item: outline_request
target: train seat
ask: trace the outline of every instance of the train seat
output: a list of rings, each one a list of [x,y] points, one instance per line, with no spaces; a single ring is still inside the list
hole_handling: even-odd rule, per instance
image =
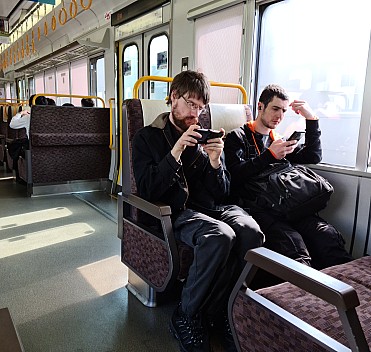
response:
[[[0,327],[1,325],[0,334],[0,346],[2,352],[24,352],[24,348],[21,341],[17,330],[14,324],[12,317],[8,308],[0,308]]]
[[[131,145],[133,137],[140,128],[149,124],[161,113],[170,110],[165,101],[152,100],[128,99],[123,103],[122,164],[122,191],[119,195],[118,207],[119,211],[118,218],[118,235],[121,240],[121,260],[129,269],[129,275],[127,287],[141,302],[147,306],[152,307],[157,305],[157,293],[164,292],[177,280],[182,280],[186,278],[189,267],[193,259],[193,250],[184,244],[177,243],[173,235],[170,217],[171,213],[170,207],[165,204],[154,204],[146,201],[138,196],[132,169],[131,152]],[[218,129],[222,127],[227,131],[238,127],[251,118],[251,110],[247,105],[239,104],[209,104],[207,112],[200,115],[199,120],[203,127]]]
[[[366,256],[348,263],[335,266],[318,271],[265,248],[257,248],[249,251],[246,255],[247,264],[232,293],[229,303],[229,317],[235,341],[241,351],[299,351],[370,351],[371,341],[371,256]],[[253,290],[249,287],[258,267],[279,277],[287,282],[267,288]]]
[[[4,118],[4,115],[6,106],[4,105],[0,105],[0,162],[4,162],[6,153],[5,152],[6,145],[7,131],[7,122]]]
[[[50,186],[50,193],[52,188],[58,186],[66,192],[70,189],[73,190],[74,183],[79,183],[79,188],[85,182],[108,179],[110,167],[111,153],[109,148],[110,138],[109,108],[90,108],[34,105],[31,109],[31,119],[29,135],[30,147],[25,158],[20,158],[18,163],[20,176],[27,182],[29,195],[35,194],[44,187]]]
[[[8,145],[17,139],[22,139],[27,138],[26,128],[17,129],[13,129],[9,127],[9,124],[12,118],[16,113],[22,109],[21,106],[14,105],[10,105],[8,106],[7,106],[5,111],[6,127],[6,153],[5,158],[7,167],[10,171],[14,169],[13,160],[9,154]]]

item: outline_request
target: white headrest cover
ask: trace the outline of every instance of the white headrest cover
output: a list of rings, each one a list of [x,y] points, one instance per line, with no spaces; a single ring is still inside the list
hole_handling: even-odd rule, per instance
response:
[[[141,99],[141,102],[143,114],[143,118],[144,126],[146,126],[150,124],[155,120],[157,116],[164,112],[170,111],[170,106],[166,105],[166,100],[159,100]]]
[[[251,109],[249,105],[241,104],[219,104],[209,103],[211,119],[211,128],[217,130],[223,128],[227,133],[236,128],[240,127],[248,121],[252,119]]]

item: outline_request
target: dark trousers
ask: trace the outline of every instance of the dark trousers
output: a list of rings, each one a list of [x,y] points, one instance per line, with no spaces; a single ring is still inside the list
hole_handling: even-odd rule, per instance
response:
[[[332,225],[317,215],[313,215],[294,221],[289,221],[282,217],[261,212],[252,214],[260,225],[266,236],[266,241],[264,246],[272,250],[298,261],[311,266],[319,270],[331,266],[348,262],[354,260],[344,247],[345,242],[339,231]]]
[[[232,205],[225,207],[223,211],[211,216],[189,209],[182,212],[174,222],[174,233],[176,238],[194,248],[194,259],[189,271],[181,296],[183,312],[190,316],[202,312],[206,315],[216,314],[227,307],[228,298],[237,278],[245,264],[244,257],[247,250],[261,246],[264,241],[264,236],[259,226],[253,218],[241,208]]]

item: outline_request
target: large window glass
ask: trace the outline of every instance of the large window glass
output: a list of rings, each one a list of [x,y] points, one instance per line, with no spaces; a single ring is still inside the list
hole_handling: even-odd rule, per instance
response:
[[[260,49],[258,68],[258,96],[266,84],[276,83],[284,87],[288,92],[291,99],[306,99],[320,119],[320,125],[322,132],[323,163],[352,167],[356,165],[356,157],[369,45],[371,22],[369,18],[371,4],[370,0],[355,0],[351,2],[344,0],[286,0],[268,6],[262,16]],[[279,132],[287,136],[291,131],[304,128],[304,120],[288,110],[285,120],[279,127]]]
[[[104,57],[96,57],[90,59],[90,89],[91,95],[101,97],[105,101],[105,76]],[[102,102],[96,98],[96,106],[102,106]]]
[[[168,58],[168,39],[167,35],[163,34],[155,37],[151,39],[149,46],[149,71],[150,75],[155,76],[167,77],[169,72]],[[163,100],[166,98],[168,90],[168,83],[159,81],[150,81],[150,99]]]
[[[57,82],[57,93],[60,94],[64,94],[69,95],[70,93],[70,88],[69,69],[69,65],[67,64],[57,68],[57,74],[56,72]],[[56,100],[56,104],[58,105],[62,105],[65,103],[70,103],[72,98],[68,97],[57,97]]]
[[[48,93],[55,94],[56,92],[56,77],[55,68],[45,71],[45,93]],[[55,97],[53,96],[49,96],[46,94],[46,97],[54,100],[55,102]]]
[[[123,83],[124,87],[123,91],[124,99],[129,99],[133,97],[133,88],[135,83],[138,79],[138,75],[139,69],[138,65],[139,61],[139,53],[138,48],[136,44],[131,44],[124,48],[123,57]]]
[[[243,30],[243,3],[237,5],[203,17],[196,19],[195,24],[195,68],[205,73],[209,80],[213,81],[236,84],[240,83],[240,77],[241,41]],[[239,94],[239,90],[215,87],[211,87],[211,101],[215,103],[238,103]]]
[[[45,93],[44,82],[44,73],[42,72],[35,75],[35,94]]]
[[[71,94],[78,95],[88,95],[88,62],[86,58],[80,60],[72,62],[71,65]],[[81,106],[81,98],[73,98],[72,103],[76,106]]]

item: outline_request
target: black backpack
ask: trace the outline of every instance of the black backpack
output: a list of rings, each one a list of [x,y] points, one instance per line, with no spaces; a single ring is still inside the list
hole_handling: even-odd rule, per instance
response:
[[[312,215],[325,208],[333,192],[333,188],[329,181],[303,165],[293,165],[286,160],[282,162],[272,164],[257,176],[253,177],[249,177],[245,184],[244,205],[256,209],[268,209],[291,220],[299,219],[308,215]]]

